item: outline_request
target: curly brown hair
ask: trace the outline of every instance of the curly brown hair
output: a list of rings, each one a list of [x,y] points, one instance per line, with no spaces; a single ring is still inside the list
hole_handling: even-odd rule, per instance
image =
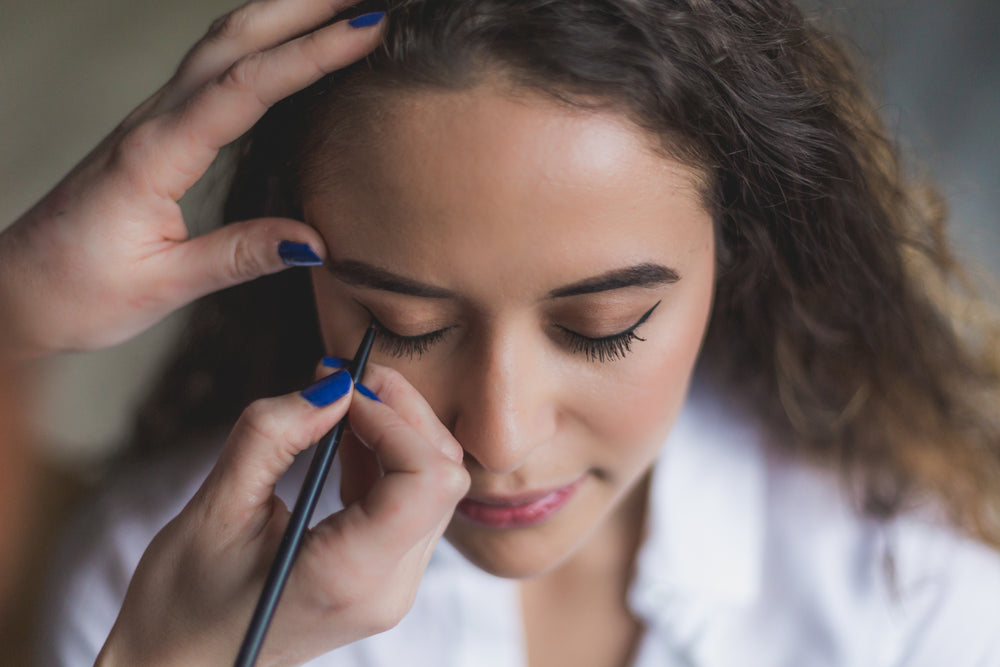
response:
[[[1000,328],[980,306],[954,309],[967,284],[948,247],[942,206],[929,190],[908,184],[892,141],[844,48],[785,0],[392,0],[361,3],[353,13],[389,6],[388,32],[382,47],[368,58],[275,106],[238,147],[238,163],[224,215],[227,221],[267,215],[297,215],[304,175],[310,172],[318,143],[354,141],[377,124],[379,106],[400,91],[424,88],[465,89],[492,75],[570,105],[618,110],[661,141],[664,152],[704,173],[705,203],[714,214],[718,251],[718,290],[701,363],[735,394],[751,401],[789,453],[838,467],[870,515],[890,517],[916,499],[935,498],[957,526],[1000,548]],[[193,435],[228,426],[248,402],[258,397],[294,390],[308,383],[322,349],[307,274],[288,272],[217,294],[199,304],[177,357],[141,413],[134,440],[148,449],[194,440]]]

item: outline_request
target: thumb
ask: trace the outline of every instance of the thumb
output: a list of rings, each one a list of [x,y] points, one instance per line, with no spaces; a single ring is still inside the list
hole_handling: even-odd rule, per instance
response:
[[[179,263],[174,275],[179,293],[176,298],[185,303],[210,293],[294,266],[319,265],[326,256],[325,245],[317,231],[304,223],[285,218],[263,218],[225,225],[221,228],[179,244],[174,250],[173,260]]]

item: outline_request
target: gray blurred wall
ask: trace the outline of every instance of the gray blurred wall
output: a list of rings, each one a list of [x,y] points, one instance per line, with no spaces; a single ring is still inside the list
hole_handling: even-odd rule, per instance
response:
[[[175,0],[161,4],[136,0],[3,0],[0,34],[0,226],[11,221],[31,205],[131,109],[166,80],[189,45],[197,39],[211,20],[235,4],[224,0]],[[843,29],[873,65],[872,80],[890,125],[910,155],[918,156],[948,198],[955,221],[956,242],[963,254],[1000,276],[1000,41],[1000,3],[996,0],[848,0],[834,1],[808,0],[809,8]],[[160,362],[164,346],[172,339],[183,318],[176,317],[126,345],[99,353],[66,356],[51,363],[46,371],[44,400],[36,418],[51,456],[70,463],[100,458],[121,438],[131,409]]]

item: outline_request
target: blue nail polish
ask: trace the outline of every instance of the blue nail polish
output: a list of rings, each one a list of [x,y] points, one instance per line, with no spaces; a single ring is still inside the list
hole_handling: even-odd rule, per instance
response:
[[[335,373],[322,379],[300,393],[303,397],[316,407],[323,407],[331,404],[348,393],[351,387],[351,376],[346,370],[340,370]]]
[[[348,21],[348,24],[353,28],[361,28],[373,26],[381,22],[385,15],[385,11],[377,11],[358,16]]]
[[[288,241],[282,241],[278,247],[278,253],[284,263],[290,266],[315,266],[322,265],[323,261],[307,244]]]
[[[322,363],[325,367],[334,368],[347,368],[351,360],[337,357],[322,357]]]
[[[361,394],[366,397],[370,399],[381,403],[381,399],[370,389],[365,386],[360,382],[355,385],[356,390]]]

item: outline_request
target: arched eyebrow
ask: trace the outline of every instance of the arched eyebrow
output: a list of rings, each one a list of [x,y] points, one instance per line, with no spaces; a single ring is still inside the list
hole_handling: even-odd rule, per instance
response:
[[[398,275],[377,266],[354,260],[344,260],[327,262],[327,269],[336,277],[345,283],[352,285],[393,292],[416,297],[440,299],[453,299],[458,297],[457,293],[444,288],[423,283],[408,277]]]
[[[631,287],[651,287],[674,283],[680,280],[680,276],[675,270],[662,265],[650,263],[643,263],[634,266],[612,270],[600,275],[582,280],[578,282],[552,290],[548,293],[548,298],[562,298]]]
[[[326,268],[337,278],[343,282],[351,285],[425,298],[442,299],[456,299],[459,295],[453,291],[393,273],[387,270],[364,262],[353,260],[329,261]],[[659,264],[643,263],[636,265],[614,270],[551,290],[546,297],[550,299],[562,298],[632,287],[651,287],[674,283],[681,279],[675,270]]]

